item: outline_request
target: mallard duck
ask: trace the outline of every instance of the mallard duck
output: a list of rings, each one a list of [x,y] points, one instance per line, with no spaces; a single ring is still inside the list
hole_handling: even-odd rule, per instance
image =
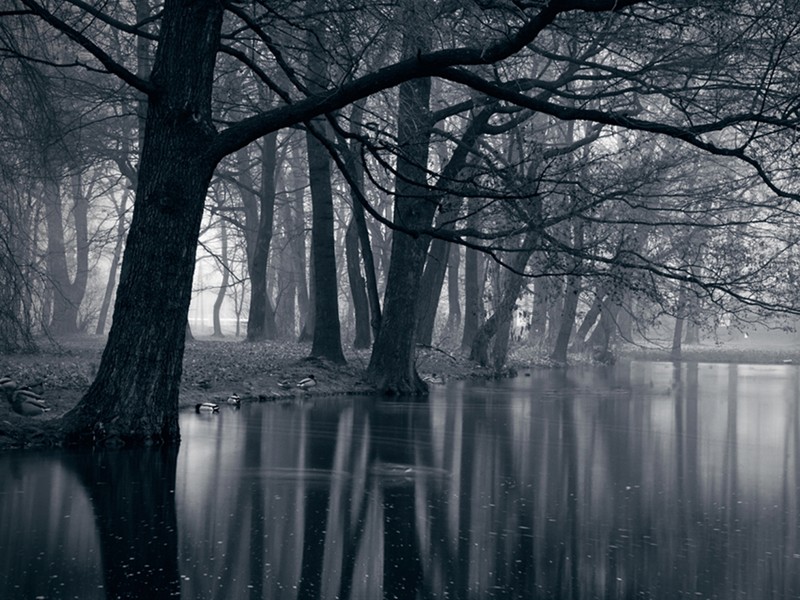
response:
[[[18,384],[11,377],[7,376],[2,376],[4,377],[0,377],[0,391],[7,392],[13,392],[18,388]]]
[[[421,376],[422,380],[429,384],[436,385],[441,385],[445,383],[443,378],[434,373],[428,374]]]
[[[314,375],[310,375],[296,383],[296,387],[303,389],[308,389],[317,385],[317,383]]]
[[[220,407],[216,403],[210,402],[204,402],[196,404],[195,408],[196,412],[218,412]]]
[[[226,400],[227,403],[235,406],[239,406],[241,404],[241,400],[240,396],[236,393],[232,393]]]
[[[37,381],[39,382],[28,384],[25,386],[34,392],[41,395],[44,393],[44,381]]]
[[[33,391],[29,387],[25,386],[14,391],[11,398],[11,402],[12,410],[17,413],[24,416],[36,416],[41,414],[50,410],[43,401],[41,396]]]
[[[293,387],[293,383],[291,381],[287,380],[280,380],[282,381],[278,381],[277,385],[282,388],[285,389],[289,389]]]

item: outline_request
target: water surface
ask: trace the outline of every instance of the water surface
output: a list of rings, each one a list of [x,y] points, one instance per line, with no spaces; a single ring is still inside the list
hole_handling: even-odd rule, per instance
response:
[[[366,397],[320,398],[304,405],[247,404],[237,411],[225,405],[217,415],[186,413],[181,416],[183,442],[177,450],[0,453],[0,598],[305,598],[800,598],[800,541],[799,537],[800,429],[798,369],[794,366],[685,364],[634,362],[613,367],[538,371],[509,380],[437,386],[427,403],[393,403]]]

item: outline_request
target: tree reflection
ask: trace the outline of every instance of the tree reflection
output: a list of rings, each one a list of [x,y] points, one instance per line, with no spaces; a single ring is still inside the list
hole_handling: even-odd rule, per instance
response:
[[[44,460],[54,472],[34,474],[35,455],[0,460],[10,474],[0,501],[5,521],[0,532],[0,590],[14,589],[28,597],[58,595],[32,576],[40,547],[52,564],[63,548],[80,559],[44,574],[73,592],[78,576],[99,581],[108,597],[248,598],[547,598],[800,597],[800,381],[796,367],[663,363],[616,367],[602,374],[571,369],[480,386],[454,384],[435,392],[428,403],[394,404],[371,398],[351,398],[298,406],[254,405],[208,417],[193,413],[184,419],[181,458],[160,449],[86,453]],[[1,549],[18,537],[26,560]],[[102,583],[87,558],[102,553]]]
[[[180,578],[178,564],[175,489],[177,447],[134,449],[104,450],[87,453],[69,453],[64,455],[63,462],[78,478],[91,500],[100,542],[105,592],[108,598],[180,598]]]

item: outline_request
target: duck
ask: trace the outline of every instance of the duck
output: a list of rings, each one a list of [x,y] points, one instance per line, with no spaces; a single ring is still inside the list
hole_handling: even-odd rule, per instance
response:
[[[317,383],[314,375],[310,375],[296,383],[296,387],[303,389],[308,389],[317,385]]]
[[[219,412],[219,405],[215,403],[211,402],[203,402],[195,405],[195,409],[197,413],[204,412]]]
[[[241,398],[238,394],[234,392],[226,399],[226,402],[231,405],[236,406],[240,406],[241,402]]]
[[[291,381],[287,380],[280,380],[282,381],[278,381],[277,385],[282,388],[285,389],[289,389],[293,387],[293,383]]]
[[[17,390],[19,386],[15,380],[8,376],[0,377],[0,391],[7,392],[13,392]]]
[[[25,416],[36,416],[44,413],[50,411],[50,408],[43,402],[42,397],[27,386],[24,386],[14,391],[11,398],[11,404],[12,410],[18,414]]]
[[[434,373],[430,374],[422,375],[422,380],[427,383],[433,385],[441,385],[445,383],[443,378]]]

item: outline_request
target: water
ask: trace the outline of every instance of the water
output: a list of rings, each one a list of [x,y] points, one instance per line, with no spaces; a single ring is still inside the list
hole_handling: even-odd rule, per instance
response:
[[[0,598],[225,598],[555,598],[800,598],[800,417],[798,405],[799,376],[797,366],[683,364],[635,362],[608,369],[535,370],[528,376],[479,384],[460,382],[436,388],[428,403],[389,403],[373,398],[320,398],[305,406],[254,404],[212,415],[182,414],[183,442],[179,450],[0,453]]]

